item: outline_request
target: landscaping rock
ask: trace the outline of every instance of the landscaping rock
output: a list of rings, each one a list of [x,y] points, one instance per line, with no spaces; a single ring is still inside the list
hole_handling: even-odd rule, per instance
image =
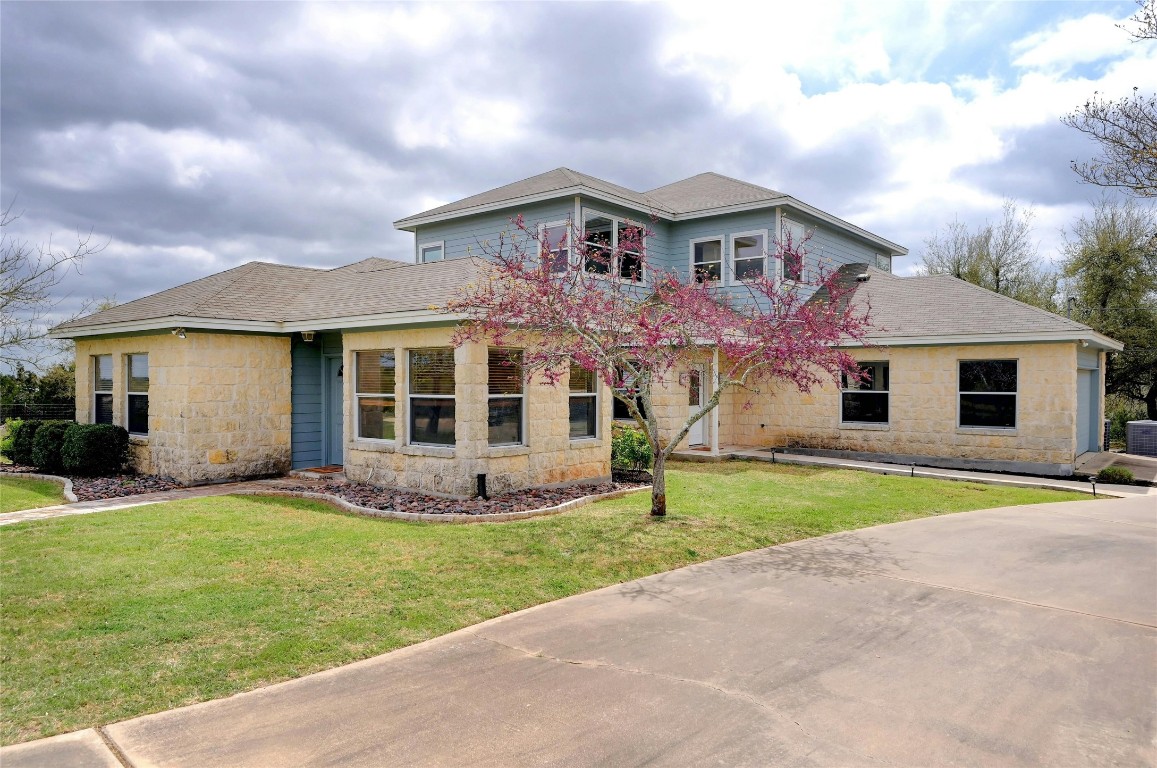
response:
[[[57,476],[65,477],[72,481],[73,490],[79,501],[90,501],[172,490],[182,486],[171,478],[148,475],[120,474],[111,476],[93,477],[53,473]],[[10,464],[0,466],[0,473],[42,473],[37,467]]]
[[[587,496],[637,488],[646,483],[612,483],[592,485],[578,485],[559,488],[532,488],[484,499],[452,499],[356,483],[327,483],[323,485],[279,486],[280,491],[323,493],[333,495],[353,504],[366,508],[418,514],[454,514],[481,515],[534,510],[551,507]]]

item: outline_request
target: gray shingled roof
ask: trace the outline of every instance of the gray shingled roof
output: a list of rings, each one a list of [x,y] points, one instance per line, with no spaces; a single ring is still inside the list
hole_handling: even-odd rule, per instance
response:
[[[707,172],[648,191],[645,195],[674,213],[681,214],[761,202],[770,202],[785,197],[782,193],[712,172]]]
[[[639,192],[566,168],[559,168],[526,179],[509,184],[403,218],[395,222],[395,227],[404,228],[411,220],[451,213],[491,205],[514,204],[523,199],[549,193],[582,187],[625,199],[647,210],[657,207],[655,203]]]
[[[949,275],[901,277],[861,264],[844,265],[840,270],[841,281],[851,283],[857,274],[867,273],[871,276],[867,282],[855,284],[853,306],[870,308],[870,318],[874,329],[869,336],[881,343],[908,337],[927,337],[951,335],[1003,335],[1021,333],[1090,332],[1090,327],[993,292]]]
[[[57,332],[103,325],[178,317],[248,321],[298,321],[424,310],[433,305],[444,305],[461,286],[477,279],[479,260],[475,258],[416,265],[374,258],[330,270],[324,270],[254,262],[56,326]]]

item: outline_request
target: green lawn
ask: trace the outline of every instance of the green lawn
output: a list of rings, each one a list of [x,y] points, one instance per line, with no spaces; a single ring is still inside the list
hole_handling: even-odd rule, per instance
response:
[[[661,522],[648,518],[649,495],[644,492],[561,515],[514,523],[466,525],[416,524],[349,516],[319,503],[281,498],[217,497],[0,527],[2,742],[13,743],[219,697],[382,653],[525,607],[720,556],[825,533],[956,511],[1088,496],[779,465],[730,463],[716,465],[678,464],[669,474],[670,516]]]
[[[59,484],[49,481],[26,478],[0,476],[0,513],[5,513],[66,503]]]

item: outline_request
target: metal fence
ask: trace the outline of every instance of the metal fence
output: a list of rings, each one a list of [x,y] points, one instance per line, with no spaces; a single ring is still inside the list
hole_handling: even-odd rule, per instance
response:
[[[75,403],[66,403],[62,404],[56,403],[46,404],[24,403],[22,404],[0,404],[0,423],[13,418],[43,420],[50,419],[71,420],[75,418]]]

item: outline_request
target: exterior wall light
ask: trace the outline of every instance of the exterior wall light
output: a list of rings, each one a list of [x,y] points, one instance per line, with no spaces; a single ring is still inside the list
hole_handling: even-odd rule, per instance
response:
[[[308,343],[313,341],[315,336],[315,331],[301,331],[302,340]]]
[[[184,327],[179,327],[172,329],[171,334],[176,336],[180,339],[186,339],[186,333]]]

